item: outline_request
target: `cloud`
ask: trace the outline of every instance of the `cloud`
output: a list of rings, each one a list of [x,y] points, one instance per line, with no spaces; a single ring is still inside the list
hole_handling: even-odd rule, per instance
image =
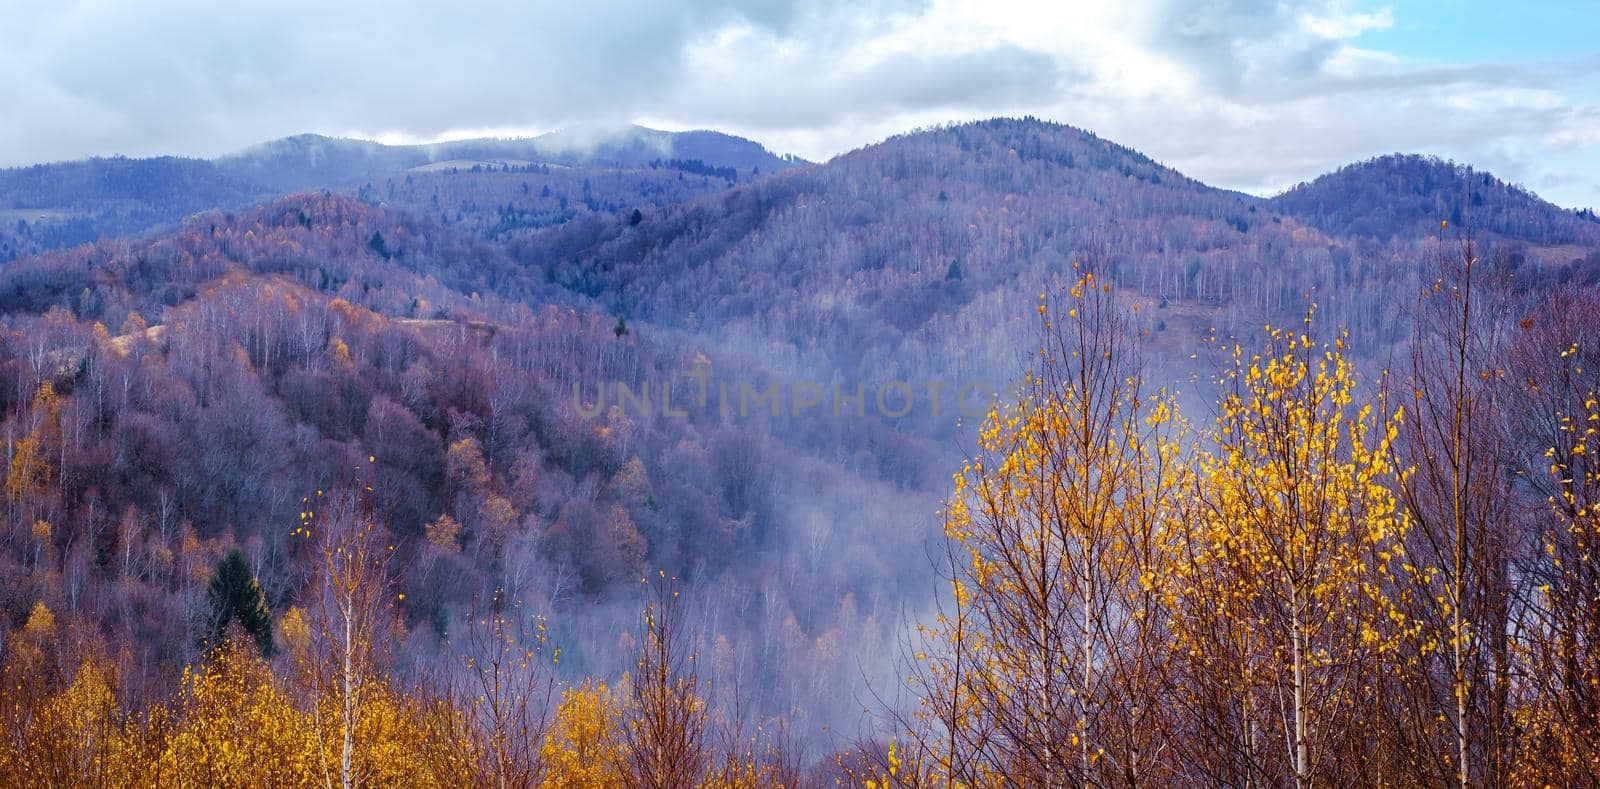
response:
[[[627,118],[680,81],[688,43],[729,25],[751,25],[782,32],[797,13],[791,2],[662,4],[653,0],[597,0],[581,3],[498,4],[468,0],[448,4],[400,2],[315,3],[302,0],[234,6],[220,14],[213,4],[181,0],[143,4],[72,0],[7,5],[2,26],[30,34],[10,37],[1,57],[0,100],[8,110],[0,117],[0,148],[13,163],[94,153],[175,151],[213,155],[266,137],[311,130],[361,129],[422,135],[473,126],[549,126]]]
[[[198,0],[130,4],[104,0],[17,0],[0,10],[0,27],[15,31],[0,55],[0,165],[112,153],[217,155],[271,137],[307,131],[423,141],[480,129],[506,134],[639,121],[671,128],[723,128],[811,158],[823,158],[916,126],[1004,114],[1035,114],[1094,129],[1212,184],[1270,193],[1354,159],[1400,150],[1438,154],[1502,169],[1567,204],[1600,204],[1593,177],[1574,177],[1600,157],[1593,56],[1581,62],[1425,62],[1358,44],[1359,36],[1403,22],[1404,10],[1337,0],[1083,0],[1069,4],[1006,0],[698,0],[672,4],[641,0],[504,4],[467,0],[444,5],[405,0],[332,4],[297,0],[241,4],[222,14]]]

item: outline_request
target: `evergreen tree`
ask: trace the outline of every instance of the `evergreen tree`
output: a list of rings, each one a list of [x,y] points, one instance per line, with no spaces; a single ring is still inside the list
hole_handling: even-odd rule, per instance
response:
[[[629,330],[624,318],[619,315],[613,330],[614,335],[619,339],[629,334]]]
[[[245,555],[237,549],[232,549],[220,560],[206,593],[210,610],[209,637],[211,645],[221,644],[230,622],[237,621],[241,628],[254,639],[263,656],[271,656],[274,652],[271,615],[257,580],[250,570]]]
[[[385,258],[389,258],[389,253],[386,246],[386,243],[380,232],[375,231],[370,240],[368,246],[377,254]]]

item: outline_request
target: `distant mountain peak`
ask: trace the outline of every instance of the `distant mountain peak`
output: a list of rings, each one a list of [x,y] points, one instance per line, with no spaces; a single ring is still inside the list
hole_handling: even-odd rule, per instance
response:
[[[355,138],[338,137],[316,133],[306,132],[260,142],[239,150],[217,157],[214,161],[221,162],[292,152],[318,149],[331,146],[372,149],[390,147],[377,142]]]
[[[1088,130],[1031,116],[997,117],[915,130],[891,137],[880,143],[854,151],[843,156],[872,155],[873,151],[920,145],[950,146],[959,150],[961,155],[986,158],[997,166],[1005,166],[1009,156],[1071,170],[1104,171],[1152,185],[1180,186],[1186,189],[1220,193],[1224,191],[1199,182],[1135,149],[1112,142]]]
[[[1526,188],[1501,180],[1488,171],[1433,155],[1392,153],[1353,163],[1296,186],[1266,201],[1272,208],[1335,235],[1360,236],[1382,239],[1432,232],[1442,220],[1455,227],[1543,244],[1600,244],[1600,226],[1580,214],[1549,203]]]
[[[513,138],[479,138],[406,145],[389,145],[373,141],[305,133],[260,143],[216,160],[218,165],[257,180],[280,192],[355,181],[441,162],[521,162],[575,166],[641,168],[661,160],[697,161],[708,167],[748,171],[775,172],[804,162],[779,156],[752,140],[712,131],[667,132],[634,125],[617,126],[589,125],[570,127],[533,137]]]

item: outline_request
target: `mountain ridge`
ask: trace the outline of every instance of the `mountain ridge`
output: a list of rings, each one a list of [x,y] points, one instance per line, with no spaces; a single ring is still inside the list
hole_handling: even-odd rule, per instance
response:
[[[307,133],[266,141],[213,159],[167,156],[136,158],[112,156],[0,169],[0,262],[108,236],[129,235],[172,224],[190,214],[212,208],[237,209],[289,193],[339,187],[385,176],[401,176],[427,164],[460,160],[461,171],[484,166],[506,169],[511,159],[522,168],[558,166],[606,169],[643,169],[662,166],[737,180],[804,164],[800,159],[778,156],[752,140],[710,131],[668,132],[634,126],[623,129],[558,131],[536,137],[516,139],[482,138],[407,146]]]
[[[619,129],[567,128],[531,137],[505,138],[483,137],[427,143],[393,145],[370,140],[306,133],[262,142],[213,160],[221,167],[263,177],[273,173],[292,190],[334,177],[343,180],[412,169],[430,164],[460,160],[499,164],[510,162],[572,166],[641,168],[656,160],[700,161],[709,166],[748,171],[777,171],[806,162],[774,154],[755,141],[715,131],[668,132],[635,125]]]

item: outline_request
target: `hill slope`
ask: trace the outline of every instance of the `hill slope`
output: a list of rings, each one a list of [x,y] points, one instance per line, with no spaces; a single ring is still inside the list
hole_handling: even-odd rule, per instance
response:
[[[918,569],[932,489],[946,477],[942,450],[881,420],[821,409],[728,420],[713,403],[696,405],[683,375],[694,368],[762,390],[773,377],[759,359],[640,322],[618,334],[613,320],[490,245],[428,221],[335,195],[296,195],[231,215],[209,211],[156,238],[100,242],[0,267],[0,368],[14,385],[0,388],[0,425],[51,458],[40,485],[2,504],[15,516],[52,525],[27,556],[0,549],[0,623],[15,624],[39,598],[58,611],[79,611],[95,631],[134,647],[128,658],[156,688],[177,680],[160,674],[196,658],[199,622],[189,568],[209,568],[230,545],[244,547],[275,611],[295,603],[306,569],[291,532],[303,497],[363,479],[393,542],[408,656],[425,659],[497,590],[531,611],[560,611],[563,668],[622,672],[615,636],[637,615],[630,604],[610,604],[650,568],[667,567],[687,582],[715,632],[758,658],[717,677],[749,688],[770,712],[805,705],[821,720],[846,720],[864,667],[853,652],[810,644],[882,644]],[[647,394],[644,409],[618,406],[620,384]],[[666,414],[665,385],[677,386],[676,414]]]

